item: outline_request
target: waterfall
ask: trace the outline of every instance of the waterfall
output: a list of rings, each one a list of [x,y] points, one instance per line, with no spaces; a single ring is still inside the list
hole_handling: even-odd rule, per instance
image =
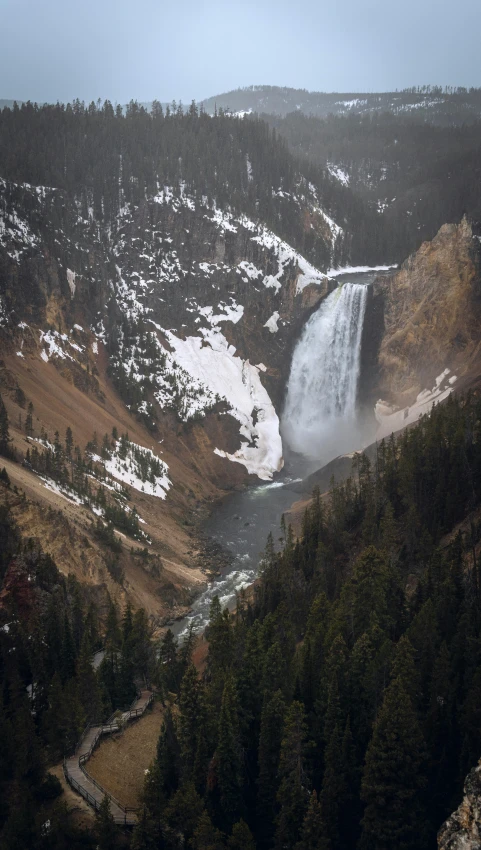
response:
[[[357,448],[358,426],[356,414],[357,397],[360,368],[361,342],[368,287],[361,284],[345,283],[329,295],[308,321],[294,350],[282,422],[282,435],[287,445],[294,451],[326,463],[338,454]]]

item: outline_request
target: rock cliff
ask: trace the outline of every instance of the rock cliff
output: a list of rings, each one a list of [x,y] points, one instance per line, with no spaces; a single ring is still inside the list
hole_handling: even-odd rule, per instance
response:
[[[432,241],[424,243],[419,250],[405,261],[399,271],[389,278],[380,280],[374,285],[374,295],[378,302],[381,297],[384,325],[378,358],[378,372],[373,393],[390,403],[403,407],[412,404],[420,392],[433,386],[437,377],[447,369],[458,377],[467,374],[478,367],[481,341],[481,230],[464,218],[460,224],[445,224]]]
[[[463,799],[457,810],[452,814],[439,830],[438,837],[438,850],[480,850],[481,846],[481,763],[472,769],[465,780]]]

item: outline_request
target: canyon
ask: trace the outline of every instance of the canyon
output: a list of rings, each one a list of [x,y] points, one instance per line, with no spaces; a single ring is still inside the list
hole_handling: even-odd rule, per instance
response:
[[[24,467],[8,464],[8,474],[28,495],[28,505],[18,502],[14,513],[21,529],[32,534],[55,555],[59,568],[118,598],[141,604],[160,622],[183,611],[206,581],[206,569],[216,570],[224,563],[221,553],[206,555],[199,531],[212,505],[226,492],[278,474],[284,461],[279,418],[289,406],[302,418],[302,401],[285,390],[294,346],[317,318],[319,305],[350,275],[321,271],[272,231],[246,217],[211,208],[186,192],[166,188],[135,208],[125,207],[109,237],[54,191],[2,182],[2,344],[1,387],[9,415],[15,450],[23,457],[32,439],[24,431],[27,399],[36,413],[33,439],[72,427],[75,442],[85,446],[94,436],[125,430],[134,444],[156,453],[169,470],[167,491],[151,496],[142,485],[129,491],[151,541],[148,557],[140,557],[141,545],[124,543],[121,559],[125,580],[120,586],[107,571],[105,550],[91,533],[91,513]],[[373,277],[353,326],[360,333],[358,374],[349,390],[351,418],[356,417],[356,394],[368,434],[386,436],[412,422],[450,392],[476,384],[479,363],[480,241],[476,227],[465,219],[457,225],[445,225],[431,243],[426,243],[395,272]],[[333,254],[342,230],[325,214],[312,193],[305,202],[311,226]],[[362,448],[368,436],[354,433],[332,447],[326,461],[337,454]],[[299,428],[294,422],[297,438],[286,439],[299,452]],[[307,387],[306,398],[315,397],[315,387]],[[310,419],[317,422],[314,402]],[[74,545],[64,546],[67,533]],[[318,380],[326,379],[320,364]],[[351,284],[342,287],[344,299]]]
[[[392,434],[413,426],[437,404],[479,389],[481,340],[481,229],[468,218],[444,224],[432,240],[423,242],[399,267],[378,254],[372,267],[360,265],[359,255],[351,254],[352,220],[330,202],[328,177],[299,169],[281,145],[262,148],[269,136],[259,125],[224,116],[190,115],[166,121],[221,135],[230,154],[220,163],[203,144],[201,166],[191,162],[179,131],[156,173],[149,174],[126,117],[122,143],[104,157],[109,176],[104,181],[100,166],[92,180],[89,157],[65,168],[72,186],[27,182],[12,170],[12,179],[0,179],[0,393],[9,422],[0,499],[25,545],[50,554],[70,587],[76,579],[86,602],[95,601],[103,624],[107,623],[113,599],[122,610],[143,608],[157,637],[171,624],[177,637],[207,626],[213,600],[232,608],[241,589],[258,581],[259,557],[269,532],[275,552],[282,514],[295,531],[284,556],[286,563],[335,476],[338,487],[358,470],[364,448],[366,464],[384,452]],[[479,800],[476,771],[468,776],[465,800],[440,833],[441,847],[476,846]],[[315,549],[317,530],[291,587],[301,653],[310,579],[324,553]],[[28,607],[30,575],[14,561],[6,566],[0,612],[13,600]],[[371,532],[367,521],[351,548],[349,525],[331,543],[331,561],[347,571]],[[419,592],[422,555],[415,554],[414,573],[406,573],[406,607]],[[460,534],[475,536],[479,514],[462,517]],[[389,544],[388,498],[378,509],[382,534]],[[406,492],[395,494],[403,523]],[[475,566],[481,545],[475,539],[469,556]],[[338,579],[331,572],[324,582],[329,593]],[[359,499],[372,492],[359,477]],[[440,542],[445,549],[453,544],[455,530]],[[66,140],[71,155],[78,146]]]

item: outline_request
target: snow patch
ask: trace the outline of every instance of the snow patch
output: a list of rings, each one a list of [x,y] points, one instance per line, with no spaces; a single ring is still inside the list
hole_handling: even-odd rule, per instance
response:
[[[168,340],[175,352],[175,358],[181,368],[209,390],[214,395],[226,399],[232,409],[231,413],[240,423],[240,433],[245,439],[241,448],[232,454],[216,449],[218,455],[243,464],[250,474],[255,474],[263,480],[270,480],[275,472],[280,470],[283,464],[281,439],[279,431],[279,421],[274,406],[260,380],[258,368],[235,355],[235,349],[217,328],[202,331],[203,337],[188,337],[184,341],[167,332]]]
[[[387,271],[398,267],[398,264],[393,264],[389,265],[369,266],[343,267],[335,269],[333,268],[329,270],[326,274],[329,278],[334,278],[342,275],[349,274],[365,273],[373,271]]]
[[[169,466],[157,457],[151,450],[128,441],[124,457],[119,452],[122,443],[118,440],[115,450],[107,461],[93,455],[93,459],[104,464],[106,471],[115,478],[143,493],[165,499],[171,484],[168,473]],[[157,471],[145,478],[142,474],[141,464],[143,461],[148,468],[153,465]]]
[[[333,163],[328,162],[326,165],[328,172],[343,185],[348,186],[350,182],[350,178],[349,173],[339,166]]]
[[[279,315],[278,311],[274,311],[274,312],[266,322],[264,325],[271,333],[277,333],[279,329],[278,327]]]
[[[272,231],[262,228],[260,234],[255,236],[251,239],[277,254],[278,266],[277,274],[265,276],[263,282],[266,287],[274,287],[277,293],[282,285],[281,280],[290,264],[298,268],[298,274],[296,288],[296,294],[300,293],[308,284],[320,284],[324,281],[326,276],[318,270],[288,244],[279,238]]]
[[[71,296],[73,298],[75,294],[76,288],[76,274],[73,270],[67,269],[67,279],[70,290]]]
[[[375,406],[374,412],[378,425],[376,440],[380,440],[418,421],[421,416],[429,414],[433,405],[446,399],[453,391],[457,376],[451,374],[450,369],[445,369],[435,380],[435,386],[430,390],[425,389],[419,393],[414,404],[403,409],[399,409],[380,399]]]

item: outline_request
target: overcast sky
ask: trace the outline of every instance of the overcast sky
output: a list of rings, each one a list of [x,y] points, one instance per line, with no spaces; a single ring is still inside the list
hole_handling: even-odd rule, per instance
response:
[[[283,85],[325,91],[377,91],[427,83],[481,86],[481,0],[347,0],[135,0],[0,0],[0,98],[43,101],[104,98],[123,103],[130,99],[197,100],[244,85],[259,84]]]

